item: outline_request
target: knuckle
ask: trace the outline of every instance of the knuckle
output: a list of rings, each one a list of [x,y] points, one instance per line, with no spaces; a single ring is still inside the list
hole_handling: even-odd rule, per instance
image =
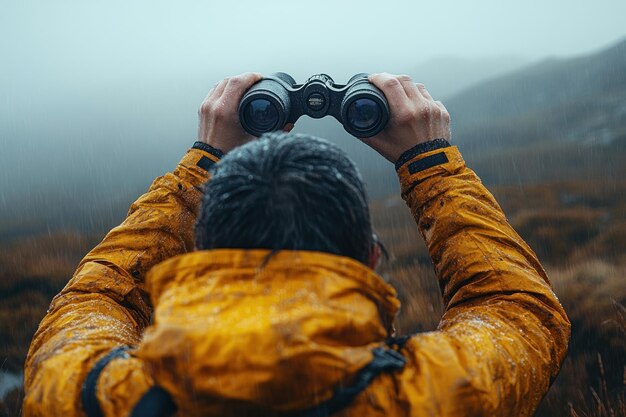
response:
[[[204,101],[199,108],[198,113],[201,115],[205,116],[210,114],[211,113],[211,109],[212,107],[210,102],[208,101]]]
[[[261,75],[254,72],[247,72],[243,74],[242,75],[245,80],[252,80],[257,78]]]
[[[217,84],[216,89],[222,90],[228,83],[232,77],[227,77],[223,79]]]
[[[397,88],[399,85],[400,87],[400,81],[396,78],[388,78],[383,82],[383,86],[390,89]]]

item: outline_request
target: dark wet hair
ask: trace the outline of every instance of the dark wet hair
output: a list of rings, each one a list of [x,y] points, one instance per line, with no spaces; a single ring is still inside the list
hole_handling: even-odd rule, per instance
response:
[[[197,249],[235,248],[250,249],[256,248],[321,251],[350,257],[367,264],[373,238],[365,187],[357,168],[344,152],[328,141],[308,135],[273,132],[232,151],[213,167],[212,178],[207,184],[195,231]]]

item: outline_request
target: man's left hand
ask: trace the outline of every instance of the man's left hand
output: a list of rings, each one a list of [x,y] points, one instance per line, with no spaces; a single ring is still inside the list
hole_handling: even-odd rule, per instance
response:
[[[226,153],[236,147],[245,144],[255,138],[246,132],[240,124],[238,113],[238,108],[240,101],[244,94],[251,86],[262,78],[262,74],[248,72],[235,76],[225,78],[214,87],[209,93],[200,107],[198,113],[199,117],[198,140],[205,143]]]

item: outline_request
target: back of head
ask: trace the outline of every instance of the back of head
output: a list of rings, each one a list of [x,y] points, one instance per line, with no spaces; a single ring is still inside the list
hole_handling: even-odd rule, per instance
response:
[[[196,245],[198,249],[226,248],[321,251],[350,257],[367,264],[372,241],[372,231],[364,185],[357,168],[344,152],[328,141],[307,135],[273,132],[230,152],[213,169],[213,178],[207,183],[196,229]]]

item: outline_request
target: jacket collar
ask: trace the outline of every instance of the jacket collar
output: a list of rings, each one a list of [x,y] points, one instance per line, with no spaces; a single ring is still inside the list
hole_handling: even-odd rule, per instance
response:
[[[217,249],[205,251],[196,251],[170,258],[154,267],[149,271],[146,281],[154,305],[157,305],[160,295],[172,285],[179,285],[198,276],[222,270],[238,271],[238,275],[244,274],[250,278],[261,280],[289,279],[293,275],[314,270],[321,276],[331,279],[339,277],[349,280],[357,284],[364,296],[377,305],[382,323],[390,337],[395,333],[394,321],[400,307],[396,291],[371,269],[363,264],[351,258],[322,252],[285,250],[273,253],[267,250]]]

